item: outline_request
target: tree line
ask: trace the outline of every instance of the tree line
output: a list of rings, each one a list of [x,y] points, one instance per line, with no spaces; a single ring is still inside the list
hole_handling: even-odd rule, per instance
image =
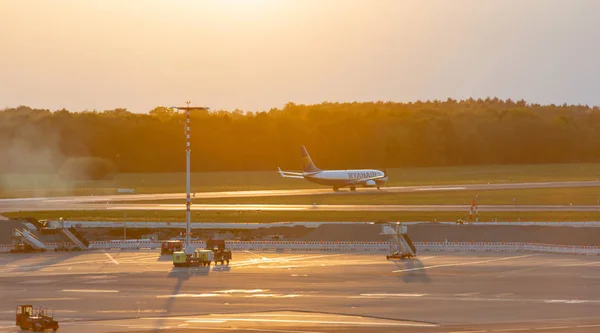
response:
[[[389,168],[411,166],[448,166],[453,165],[595,162],[600,161],[600,108],[583,105],[544,105],[494,98],[481,99],[431,101],[404,103],[383,102],[325,103],[313,105],[299,105],[292,103],[263,112],[193,110],[191,120],[192,171],[273,170],[278,166],[288,169],[301,169],[300,145],[306,146],[317,166],[323,168]],[[163,107],[157,107],[145,114],[138,114],[122,109],[74,112],[63,110],[52,111],[22,106],[0,110],[0,172],[55,172],[79,159],[92,159],[104,163],[106,168],[120,172],[181,172],[185,170],[184,133],[184,115]]]

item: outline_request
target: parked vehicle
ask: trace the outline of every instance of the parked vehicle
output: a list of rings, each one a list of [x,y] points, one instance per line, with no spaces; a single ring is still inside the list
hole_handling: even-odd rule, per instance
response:
[[[182,251],[183,245],[181,241],[179,240],[170,240],[166,241],[161,242],[161,255],[168,255],[173,254],[173,253],[178,251]]]
[[[204,267],[209,266],[214,259],[213,251],[204,249],[196,249],[193,254],[186,254],[185,252],[179,251],[173,253],[173,265],[176,267]]]

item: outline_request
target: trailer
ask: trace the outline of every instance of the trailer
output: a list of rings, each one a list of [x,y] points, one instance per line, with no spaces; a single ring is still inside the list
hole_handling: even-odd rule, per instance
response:
[[[208,239],[206,242],[206,249],[212,251],[214,255],[214,261],[216,266],[219,261],[222,266],[225,262],[228,266],[231,259],[232,261],[232,251],[225,249],[225,240],[218,240]]]
[[[40,332],[51,329],[55,332],[59,329],[59,323],[54,318],[54,314],[50,315],[48,309],[40,307],[35,312],[32,305],[18,305],[15,312],[16,316],[16,326],[19,326],[21,330],[30,330],[36,332]]]
[[[205,267],[209,266],[214,259],[214,255],[213,251],[204,249],[197,249],[191,254],[187,254],[181,251],[177,251],[173,253],[173,265],[176,267]]]
[[[215,266],[219,261],[221,265],[225,264],[229,265],[229,263],[232,258],[232,254],[230,250],[218,249],[213,251],[214,255],[214,258]]]

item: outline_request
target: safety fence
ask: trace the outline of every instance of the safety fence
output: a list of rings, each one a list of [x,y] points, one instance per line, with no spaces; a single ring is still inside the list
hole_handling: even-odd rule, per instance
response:
[[[590,255],[600,255],[600,246],[576,246],[510,242],[413,242],[418,252],[422,251],[441,252],[463,252],[467,251],[484,252],[535,252],[558,253]],[[396,247],[393,242],[359,242],[337,241],[333,242],[317,241],[226,241],[226,247],[235,251],[269,251],[328,252],[387,252]],[[149,240],[127,240],[125,241],[96,241],[90,242],[90,249],[156,249],[161,247],[160,242],[153,242]],[[200,248],[205,247],[205,241],[193,241],[192,246]]]
[[[600,246],[580,246],[509,242],[413,242],[418,252],[534,252],[591,255],[600,255]],[[242,251],[325,252],[387,252],[396,247],[393,242],[349,242],[339,241],[335,242],[315,241],[226,241],[226,247],[235,251]],[[149,240],[142,239],[140,240],[98,241],[90,241],[90,249],[159,249],[162,243]],[[75,246],[69,242],[60,242],[58,243],[45,243],[47,250],[62,249],[71,249]],[[11,252],[13,245],[0,245],[0,253]],[[193,241],[192,246],[200,248],[205,247],[205,241]]]
[[[594,255],[600,255],[600,246],[583,246],[561,245],[530,243],[510,242],[415,242],[417,249],[421,251],[460,252],[470,251],[479,252],[535,252],[556,253],[571,254]]]
[[[50,250],[61,249],[73,249],[76,247],[70,242],[52,242],[48,243],[44,243],[45,247],[44,250],[48,251]],[[0,253],[7,253],[12,251],[15,247],[14,245],[0,245]]]
[[[0,253],[4,253],[9,252],[14,248],[12,245],[0,245]]]
[[[123,222],[101,221],[77,221],[48,221],[48,227],[52,229],[69,228],[73,227],[80,228],[121,228],[182,229],[186,228],[186,222]],[[290,227],[303,226],[309,228],[316,228],[322,225],[345,225],[384,224],[377,222],[331,222],[324,221],[320,222],[280,222],[258,223],[228,222],[213,223],[205,222],[195,222],[191,223],[193,229],[251,229],[281,227]],[[525,221],[505,222],[499,221],[493,222],[468,222],[467,225],[492,226],[538,226],[561,227],[600,227],[600,221],[574,222],[570,222],[566,221],[562,222],[557,221],[553,222],[529,222]],[[456,225],[456,222],[448,221],[431,222],[429,221],[414,221],[410,222],[400,222],[405,225],[426,224],[433,224]]]

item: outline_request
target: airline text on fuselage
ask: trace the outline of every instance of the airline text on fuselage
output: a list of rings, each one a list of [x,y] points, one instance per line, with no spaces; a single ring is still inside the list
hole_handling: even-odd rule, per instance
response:
[[[357,179],[372,178],[377,176],[378,175],[377,172],[371,171],[367,171],[369,172],[348,172],[348,175],[349,179]]]

